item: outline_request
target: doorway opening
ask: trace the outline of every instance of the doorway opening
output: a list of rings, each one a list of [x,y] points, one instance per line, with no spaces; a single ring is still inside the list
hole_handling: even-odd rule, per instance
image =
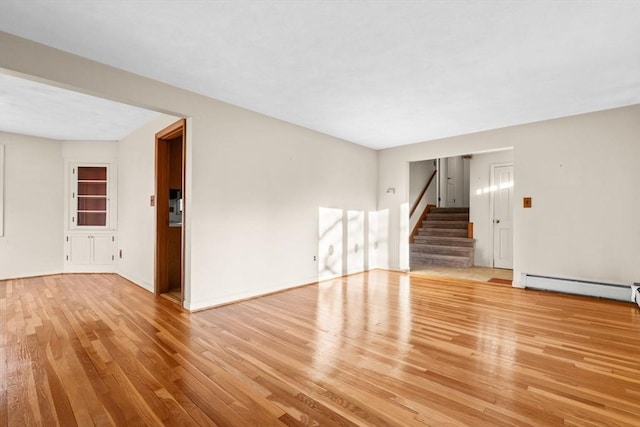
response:
[[[513,148],[473,153],[461,156],[428,160],[409,163],[409,205],[417,207],[409,219],[411,233],[409,240],[410,261],[409,270],[419,274],[441,275],[494,283],[511,283],[513,274],[512,248],[513,244]],[[458,259],[469,252],[472,245],[473,249],[471,263],[468,258],[464,266],[452,265],[463,261]],[[444,226],[447,217],[442,214],[450,211],[451,222]],[[467,221],[468,215],[467,234],[463,233],[463,221]],[[452,247],[448,240],[455,240],[461,247]],[[426,182],[427,190],[422,192]],[[435,178],[430,183],[432,174]],[[468,208],[468,213],[461,211]]]
[[[182,119],[157,133],[155,138],[156,154],[156,190],[155,194],[156,220],[155,288],[156,294],[165,296],[181,305],[184,301],[184,235],[185,213],[184,209],[185,193],[185,152],[186,120]]]

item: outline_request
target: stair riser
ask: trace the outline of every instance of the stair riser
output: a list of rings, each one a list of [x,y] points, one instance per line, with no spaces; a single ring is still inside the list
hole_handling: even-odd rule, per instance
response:
[[[411,248],[411,254],[422,254],[426,253],[446,255],[462,256],[473,257],[474,249],[473,247],[458,247],[436,246],[431,246],[425,247],[415,246]]]
[[[431,215],[431,213],[435,214],[450,213],[462,213],[469,214],[469,208],[431,208],[429,212]]]
[[[414,243],[445,246],[466,247],[473,247],[474,243],[473,239],[453,239],[445,237],[431,236],[422,236],[418,235],[414,237]]]
[[[469,219],[469,215],[467,214],[431,214],[431,213],[426,216],[427,221],[428,220],[441,221],[468,221]]]
[[[473,266],[473,262],[469,259],[459,260],[450,260],[434,259],[430,258],[426,255],[415,254],[410,256],[410,264],[423,264],[428,265],[448,267],[463,268],[468,268]]]
[[[429,221],[423,221],[422,227],[427,228],[437,228],[458,229],[468,229],[468,222],[460,221],[433,221],[427,220]]]

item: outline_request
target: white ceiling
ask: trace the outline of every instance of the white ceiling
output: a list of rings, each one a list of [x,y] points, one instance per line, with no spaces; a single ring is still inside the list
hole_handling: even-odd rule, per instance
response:
[[[152,119],[157,113],[131,106],[95,97],[0,73],[0,130],[7,132],[61,140],[111,141],[120,140]]]
[[[640,103],[640,1],[196,1],[0,0],[0,29],[57,48],[373,148],[383,148],[495,128]]]

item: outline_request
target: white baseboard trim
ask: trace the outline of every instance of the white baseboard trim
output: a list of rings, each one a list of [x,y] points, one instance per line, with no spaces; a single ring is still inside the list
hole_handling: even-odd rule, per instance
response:
[[[577,279],[546,276],[522,273],[522,283],[525,288],[550,291],[603,298],[630,302],[633,302],[632,286],[623,284]]]

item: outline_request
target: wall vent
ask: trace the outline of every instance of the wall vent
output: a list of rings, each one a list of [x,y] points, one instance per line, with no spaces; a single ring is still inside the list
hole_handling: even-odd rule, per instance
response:
[[[618,300],[629,302],[637,302],[640,307],[640,285],[636,286],[584,280],[552,277],[527,274],[523,274],[523,284],[525,288],[551,291]]]

